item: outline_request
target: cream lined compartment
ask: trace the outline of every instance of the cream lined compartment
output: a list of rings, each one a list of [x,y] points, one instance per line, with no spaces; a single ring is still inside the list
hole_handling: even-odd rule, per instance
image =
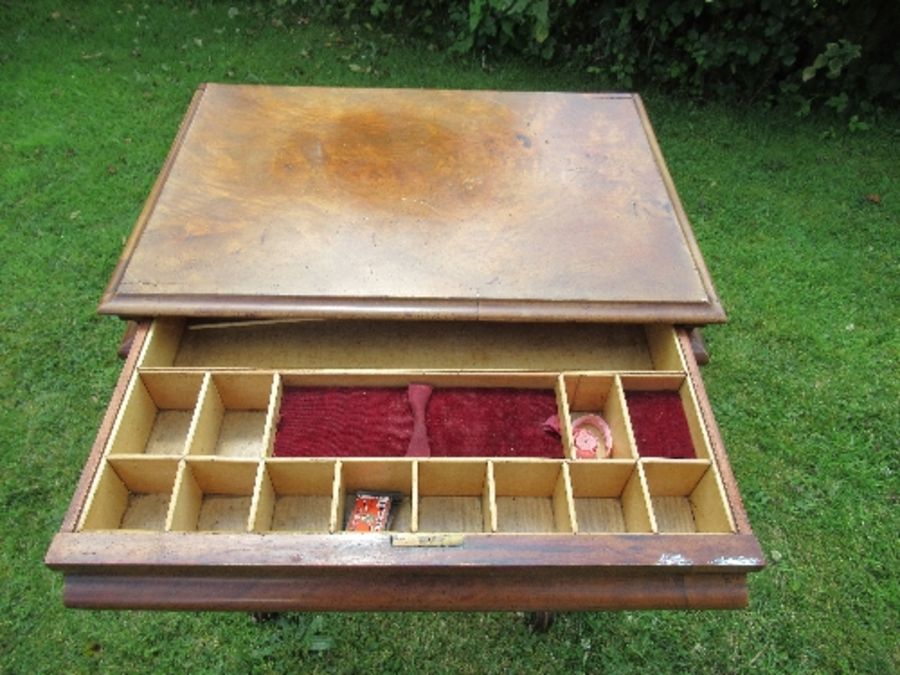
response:
[[[390,348],[385,354],[387,327],[378,327],[368,344],[364,336],[346,334],[337,347],[323,338],[322,322],[190,327],[177,320],[156,321],[129,385],[79,523],[78,530],[237,532],[342,534],[349,504],[359,490],[397,494],[390,531],[398,533],[551,533],[573,535],[734,532],[734,525],[680,348],[671,327],[592,327],[560,344],[539,326],[528,326],[529,361],[513,371],[502,367],[524,344],[492,342],[479,351],[456,325],[443,335],[432,324],[411,327],[422,341],[407,345],[405,362],[439,364],[429,369],[395,368]],[[443,457],[372,457],[363,443],[348,457],[274,457],[284,392],[300,386],[313,393],[331,388],[379,388],[403,390],[411,384],[425,384],[437,391],[548,392],[551,413],[559,417],[559,437],[543,429],[558,445],[558,457],[454,456],[452,449]],[[694,456],[688,460],[643,456],[629,414],[628,395],[633,392],[666,392],[677,399]],[[608,424],[612,442],[610,459],[576,459],[572,427],[584,415],[599,415]],[[381,367],[360,369],[355,362],[371,363],[374,352],[382,352]],[[270,346],[273,330],[285,339],[279,346]]]

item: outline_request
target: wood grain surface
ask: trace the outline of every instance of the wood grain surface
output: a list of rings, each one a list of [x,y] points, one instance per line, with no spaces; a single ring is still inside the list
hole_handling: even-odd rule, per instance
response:
[[[707,322],[725,319],[639,99],[636,95],[304,88],[206,84],[195,98],[160,180],[150,197],[101,304],[101,312],[128,315],[383,318]]]

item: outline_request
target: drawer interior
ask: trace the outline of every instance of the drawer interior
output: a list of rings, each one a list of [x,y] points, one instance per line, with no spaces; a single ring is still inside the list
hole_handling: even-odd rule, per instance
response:
[[[281,321],[207,323],[172,318],[155,320],[141,360],[142,367],[293,369],[363,369],[537,371],[613,370],[622,371],[684,371],[671,326],[655,325],[568,323],[564,324],[524,323],[399,321]]]
[[[360,495],[391,495],[389,532],[591,534],[730,533],[736,530],[679,343],[672,327],[516,325],[304,322],[192,325],[176,320],[157,320],[152,326],[120,408],[78,524],[79,530],[343,534]],[[585,428],[598,451],[593,457],[582,454]]]

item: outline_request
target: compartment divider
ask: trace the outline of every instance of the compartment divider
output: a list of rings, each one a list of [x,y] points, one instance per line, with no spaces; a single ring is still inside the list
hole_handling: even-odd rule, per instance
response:
[[[204,455],[212,453],[220,430],[224,412],[224,405],[218,392],[210,372],[206,372],[203,377],[203,382],[186,443],[186,455]]]
[[[121,520],[121,513],[125,510],[128,500],[128,491],[124,483],[112,469],[107,459],[101,467],[98,477],[95,481],[87,500],[85,509],[78,529],[112,529],[117,528]]]
[[[107,449],[107,455],[127,453],[131,455],[134,447],[144,448],[153,428],[156,415],[156,406],[142,381],[140,374],[136,369],[134,373],[124,396],[122,410],[115,421],[111,432],[109,445]]]
[[[275,371],[272,380],[272,385],[268,404],[262,445],[263,449],[262,453],[263,457],[271,457],[273,453],[275,438],[283,391],[283,384],[281,374]]]
[[[616,373],[611,395],[615,398],[609,408],[609,416],[607,420],[613,434],[614,442],[618,439],[627,444],[628,452],[627,456],[637,459],[638,453],[634,433],[631,423],[625,398],[621,377]]]
[[[557,531],[577,533],[578,529],[568,463],[563,463],[561,469],[553,495],[554,507],[554,517]]]
[[[275,505],[275,492],[265,462],[260,460],[257,471],[250,513],[250,532],[264,532],[271,528]]]
[[[410,527],[410,531],[414,533],[419,531],[419,475],[419,461],[414,459],[411,463],[411,483],[410,500],[411,504]]]
[[[697,453],[697,458],[712,458],[711,446],[706,427],[703,421],[693,384],[690,378],[686,377],[679,390],[687,419],[688,425]]]
[[[691,379],[678,369],[685,359],[671,329],[646,327],[648,352],[657,371],[467,372],[411,371],[303,371],[178,368],[173,367],[184,326],[176,321],[160,323],[142,357],[147,371],[136,370],[128,387],[97,477],[87,497],[81,525],[103,530],[130,507],[130,499],[151,495],[141,507],[163,509],[162,492],[118,471],[117,466],[135,476],[146,456],[168,457],[171,486],[163,527],[167,531],[193,531],[200,527],[236,530],[239,509],[248,508],[245,531],[343,532],[347,502],[357,490],[404,493],[394,517],[393,531],[532,532],[548,533],[663,532],[691,524],[699,533],[736,531]],[[333,458],[326,468],[320,458],[272,457],[285,386],[400,386],[418,378],[437,387],[474,386],[554,389],[564,460],[519,457]],[[696,460],[640,457],[625,391],[668,391],[679,395],[697,454]],[[613,436],[612,460],[577,459],[573,430],[577,417],[590,414],[602,415]],[[611,470],[577,472],[589,464],[602,465],[606,461]],[[611,466],[634,461],[631,475]],[[691,505],[691,523],[678,521]],[[698,481],[690,486],[680,479],[689,474]],[[184,427],[188,425],[180,453],[177,448]]]
[[[498,530],[498,524],[496,494],[496,483],[494,473],[494,460],[488,460],[486,468],[486,474],[483,509],[485,521],[485,531],[495,534]]]
[[[575,451],[569,402],[565,384],[565,373],[560,373],[557,378],[555,384],[555,389],[557,398],[558,414],[560,425],[560,433],[564,451],[564,457],[568,459],[575,459]]]
[[[640,497],[643,501],[649,519],[650,529],[652,533],[659,533],[659,529],[648,483],[644,468],[644,460],[639,460],[637,466],[637,470],[639,479]],[[629,493],[627,497],[631,500],[638,500],[637,490],[633,487],[629,490],[628,485],[626,489]],[[623,492],[623,500],[627,496]]]
[[[329,533],[335,533],[343,530],[343,517],[345,501],[345,495],[343,487],[343,462],[337,459],[334,463],[334,475],[332,489],[332,506],[329,527]]]
[[[717,467],[714,462],[698,483],[697,488],[692,494],[691,501],[694,508],[694,516],[699,530],[715,532],[719,531],[736,532],[736,526],[730,508],[722,508],[728,503]]]
[[[189,531],[196,528],[202,497],[202,493],[187,464],[186,460],[182,459],[179,463],[178,470],[166,522],[166,531]]]

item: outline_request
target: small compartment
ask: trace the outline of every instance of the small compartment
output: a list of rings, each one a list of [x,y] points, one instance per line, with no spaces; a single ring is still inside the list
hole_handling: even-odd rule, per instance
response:
[[[108,530],[112,529],[164,531],[178,464],[177,460],[171,459],[141,457],[106,460],[103,464],[87,506],[83,520],[80,526],[80,530]]]
[[[724,499],[722,488],[714,469],[707,460],[647,460],[642,462],[658,531],[662,533],[728,533],[734,531],[734,525]]]
[[[510,461],[493,463],[493,472],[498,532],[565,533],[574,533],[570,490],[566,465],[558,462],[540,462]]]
[[[389,493],[401,496],[401,501],[392,505],[392,516],[388,531],[401,532],[413,532],[414,510],[414,462],[406,460],[387,460],[378,461],[364,460],[345,460],[340,463],[340,476],[339,495],[336,516],[335,531],[345,529],[348,516],[353,507],[357,491],[377,494]]]
[[[189,460],[183,463],[176,482],[174,502],[171,509],[169,529],[177,531],[227,531],[244,532],[248,530],[251,504],[258,467],[258,462],[253,462],[211,458],[205,459]]]
[[[573,434],[567,440],[571,459],[577,457],[574,435],[578,426],[578,420],[590,421],[590,416],[598,416],[607,424],[612,440],[612,449],[609,457],[616,459],[631,459],[636,456],[628,430],[628,424],[622,387],[619,378],[611,375],[576,374],[566,374],[563,379],[568,407],[568,433]],[[605,439],[601,436],[598,441],[601,453],[605,451]],[[584,427],[594,433],[595,425],[589,424]]]
[[[142,372],[135,376],[126,394],[124,405],[113,430],[109,455],[136,454],[180,456],[184,453],[192,420],[203,380],[202,374],[196,373],[161,372]]]
[[[637,454],[642,458],[652,457],[672,459],[709,459],[711,455],[705,430],[689,380],[683,375],[649,375],[645,376],[622,376],[621,381]]]
[[[259,458],[267,453],[271,431],[271,421],[275,413],[269,409],[273,395],[273,375],[244,373],[208,375],[204,383],[196,423],[188,450],[190,455],[211,455],[236,458]]]
[[[577,463],[569,466],[577,528],[578,533],[651,533],[653,529],[647,495],[636,462],[612,460],[604,463]]]
[[[492,528],[492,511],[487,466],[487,462],[469,461],[424,461],[418,463],[418,531],[455,533],[464,532],[490,532]]]
[[[259,490],[252,526],[253,531],[294,532],[329,532],[331,528],[336,474],[336,463],[332,461],[300,460],[271,460],[266,462],[260,477]]]

